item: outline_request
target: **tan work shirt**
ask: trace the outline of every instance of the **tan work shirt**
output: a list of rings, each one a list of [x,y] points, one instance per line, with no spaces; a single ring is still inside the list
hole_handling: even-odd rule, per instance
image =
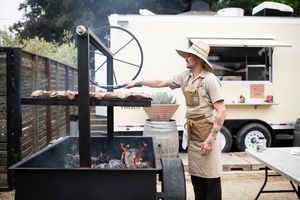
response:
[[[191,70],[186,70],[179,74],[172,77],[171,79],[167,80],[168,87],[172,89],[181,88],[184,93],[185,86],[186,87],[191,88],[196,87],[199,85],[199,81],[203,80],[200,86],[201,88],[199,91],[199,93],[206,102],[207,104],[212,106],[215,102],[224,100],[221,94],[221,84],[218,78],[212,73],[208,71],[204,68],[198,76],[194,77],[194,76]],[[187,106],[186,117],[188,118],[189,116],[198,115],[210,115],[210,113],[207,113],[207,108],[204,108],[202,104],[198,106],[194,107]],[[187,86],[184,84],[188,80]]]

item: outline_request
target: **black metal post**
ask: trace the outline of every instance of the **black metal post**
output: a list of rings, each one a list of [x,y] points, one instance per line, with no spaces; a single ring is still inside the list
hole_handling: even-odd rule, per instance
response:
[[[80,167],[91,167],[90,148],[90,112],[89,83],[90,79],[89,74],[89,56],[90,44],[102,52],[107,58],[107,84],[112,86],[113,82],[113,55],[97,37],[94,33],[83,26],[77,26],[76,31],[78,35],[77,39],[78,45],[78,94],[79,116],[79,137],[80,159]],[[107,109],[108,138],[113,138],[113,106],[108,106]],[[113,91],[112,88],[107,91]]]
[[[107,109],[107,134],[109,141],[112,141],[113,137],[114,129],[114,107],[112,106],[108,106]],[[107,85],[113,85],[113,58],[109,56],[107,58]],[[110,92],[114,91],[113,90],[113,88],[108,88],[107,90]]]
[[[78,34],[77,40],[78,46],[78,96],[79,118],[79,145],[80,163],[80,167],[91,167],[90,141],[90,109],[89,86],[89,34],[85,34],[81,35]]]
[[[7,154],[7,165],[8,167],[14,164],[19,161],[20,161],[21,157],[21,143],[20,138],[22,134],[21,112],[20,89],[20,80],[21,58],[21,48],[9,48],[7,51],[7,69],[6,73],[7,77]],[[12,175],[10,170],[7,174],[8,186],[9,188],[13,188]]]
[[[49,144],[52,139],[52,127],[51,118],[52,120],[51,114],[52,116],[51,109],[51,105],[47,105],[46,108],[46,124],[47,140],[47,144]],[[46,88],[44,88],[48,91],[52,90],[51,89],[51,72],[50,68],[51,64],[51,60],[49,58],[46,60],[45,67],[45,76],[47,81]]]
[[[66,121],[65,119],[66,125],[66,135],[70,135],[70,107],[69,105],[65,107]],[[70,89],[69,86],[69,68],[66,64],[65,67],[65,90],[69,90]]]

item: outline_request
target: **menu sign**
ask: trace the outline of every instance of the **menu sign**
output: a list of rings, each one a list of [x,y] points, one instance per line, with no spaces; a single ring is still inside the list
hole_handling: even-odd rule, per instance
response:
[[[250,87],[250,98],[263,98],[265,97],[264,90],[264,84],[251,84]]]

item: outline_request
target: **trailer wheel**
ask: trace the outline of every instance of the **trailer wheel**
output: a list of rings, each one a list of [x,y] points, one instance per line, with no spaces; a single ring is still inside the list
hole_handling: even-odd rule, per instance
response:
[[[162,195],[164,200],[186,200],[186,187],[184,169],[182,161],[180,158],[161,158],[162,172],[162,191],[163,195]]]
[[[264,137],[267,141],[267,146],[270,146],[271,144],[271,139],[272,141],[271,135],[269,131],[266,127],[261,124],[257,123],[249,123],[242,127],[238,132],[236,136],[236,144],[237,148],[241,151],[243,151],[246,149],[255,149],[257,144],[259,141],[259,137]]]
[[[231,150],[233,139],[232,141],[232,136],[229,130],[228,130],[224,125],[220,131],[221,133],[220,137],[220,141],[222,152],[226,152],[230,151],[230,148]]]

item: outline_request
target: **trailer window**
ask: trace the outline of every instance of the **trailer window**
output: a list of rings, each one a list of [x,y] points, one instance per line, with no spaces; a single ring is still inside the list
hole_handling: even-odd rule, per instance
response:
[[[271,59],[272,52],[272,48],[268,47],[211,47],[210,56],[209,54],[208,60],[214,65],[215,73],[221,80],[226,81],[271,81],[272,63],[272,57]]]

